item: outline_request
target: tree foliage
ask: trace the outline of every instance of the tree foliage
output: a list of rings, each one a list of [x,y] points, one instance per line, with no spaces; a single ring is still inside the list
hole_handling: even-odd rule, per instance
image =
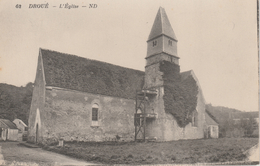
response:
[[[254,132],[256,123],[257,123],[255,119],[252,117],[248,118],[250,119],[245,119],[241,118],[241,128],[245,130],[244,131],[245,136],[250,136],[248,137],[252,136],[253,132]]]
[[[31,103],[32,97],[33,85],[32,83],[28,83],[25,87],[17,87],[12,85],[4,84],[0,84],[0,118],[7,119],[11,120],[12,121],[17,118],[22,120],[23,121],[27,124],[28,124],[29,111]]]

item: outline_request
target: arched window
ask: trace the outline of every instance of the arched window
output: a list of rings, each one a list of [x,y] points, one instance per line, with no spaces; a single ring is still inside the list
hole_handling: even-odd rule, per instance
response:
[[[98,121],[98,108],[99,108],[97,104],[94,104],[92,107],[92,121]]]

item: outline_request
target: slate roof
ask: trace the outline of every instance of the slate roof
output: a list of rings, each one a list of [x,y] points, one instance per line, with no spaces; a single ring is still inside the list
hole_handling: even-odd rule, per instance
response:
[[[134,99],[135,97],[136,90],[140,90],[143,88],[144,80],[144,72],[132,69],[122,67],[103,62],[88,59],[73,55],[58,52],[44,49],[39,49],[42,56],[46,86],[50,86],[68,89],[86,92],[123,98]]]
[[[205,114],[206,124],[209,125],[218,125],[218,122],[214,116],[207,110],[205,110],[206,113]]]
[[[159,36],[163,34],[177,41],[177,39],[174,32],[172,28],[169,20],[167,16],[164,8],[160,7],[156,16],[154,23],[152,27],[152,29],[148,38],[148,41]]]
[[[5,124],[3,125],[7,127],[5,128],[16,129],[17,129],[16,125],[12,122],[10,120],[4,119],[0,119],[0,123]]]

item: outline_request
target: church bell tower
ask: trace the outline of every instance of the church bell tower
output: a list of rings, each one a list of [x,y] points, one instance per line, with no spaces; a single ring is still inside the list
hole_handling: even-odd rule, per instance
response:
[[[153,25],[149,36],[147,42],[147,51],[145,71],[145,89],[148,89],[160,86],[163,84],[161,76],[160,67],[159,63],[163,61],[168,61],[177,65],[179,65],[179,58],[177,52],[177,41],[178,41],[172,28],[168,18],[164,9],[164,8],[160,7],[157,14]]]
[[[141,128],[143,140],[147,138],[154,138],[157,140],[165,141],[166,140],[172,140],[174,137],[172,125],[174,123],[172,115],[170,115],[165,111],[164,98],[165,86],[167,82],[163,82],[169,77],[166,75],[179,75],[180,70],[179,63],[179,58],[177,54],[177,39],[172,28],[165,11],[162,7],[160,7],[157,14],[149,36],[147,42],[147,51],[145,71],[145,80],[144,86],[141,92],[137,93],[136,102],[136,107],[135,122],[136,128],[135,141],[138,137],[138,134]],[[166,71],[169,66],[169,71],[165,76],[165,69]],[[139,120],[143,118],[143,121]],[[138,123],[141,121],[143,123]],[[178,77],[175,79],[179,79]]]

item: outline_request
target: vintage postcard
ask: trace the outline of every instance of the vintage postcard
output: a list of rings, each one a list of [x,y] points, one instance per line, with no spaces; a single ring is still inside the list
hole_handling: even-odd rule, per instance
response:
[[[160,164],[179,165],[224,165],[259,165],[259,125],[258,54],[259,42],[258,1],[254,0],[245,1],[241,0],[163,0],[159,1],[85,0],[50,1],[46,0],[1,0],[0,6],[0,164],[5,165],[99,165],[103,164],[114,165],[156,165]]]

